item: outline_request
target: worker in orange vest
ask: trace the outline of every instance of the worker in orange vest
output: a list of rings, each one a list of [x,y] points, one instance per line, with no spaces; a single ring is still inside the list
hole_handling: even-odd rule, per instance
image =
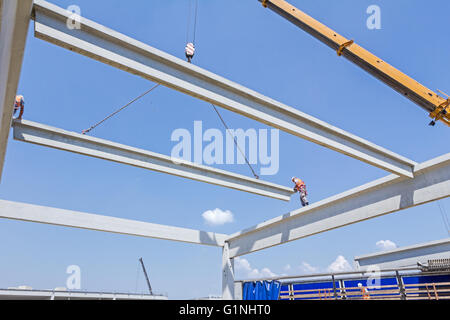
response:
[[[15,99],[14,106],[14,114],[13,112],[14,116],[20,108],[19,117],[18,115],[17,119],[21,120],[24,112],[24,105],[25,105],[24,101],[24,97],[21,95],[17,95]]]
[[[292,178],[292,182],[294,182],[295,183],[294,192],[298,192],[297,191],[300,193],[300,197],[301,203],[303,207],[309,205],[309,203],[307,199],[307,192],[305,183],[301,179],[294,177]]]
[[[362,296],[364,300],[368,300],[370,299],[370,295],[367,288],[363,287],[361,283],[358,283],[358,287],[359,287],[362,293]]]

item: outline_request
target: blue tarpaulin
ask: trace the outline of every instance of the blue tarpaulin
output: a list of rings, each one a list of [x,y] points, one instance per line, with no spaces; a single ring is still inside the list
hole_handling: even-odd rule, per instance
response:
[[[276,281],[258,281],[256,282],[245,282],[243,288],[243,300],[278,300],[281,284]]]

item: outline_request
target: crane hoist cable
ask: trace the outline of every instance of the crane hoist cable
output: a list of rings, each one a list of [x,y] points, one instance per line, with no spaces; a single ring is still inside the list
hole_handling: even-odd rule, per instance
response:
[[[441,217],[443,221],[444,228],[445,228],[449,236],[450,236],[450,223],[445,208],[442,207],[440,201],[442,200],[437,200],[436,202],[440,212]],[[428,177],[428,173],[424,173],[424,175],[423,175],[426,181],[431,184],[430,178],[429,180]]]
[[[232,135],[228,126],[221,115],[218,110],[214,104],[211,104],[221,121],[229,135],[230,135],[234,142],[234,143],[241,154],[244,158],[248,166],[252,172],[253,176],[257,179],[259,179],[259,177],[255,172],[248,160],[245,154],[242,150],[237,142],[236,137]]]
[[[450,237],[450,223],[448,219],[448,217],[446,213],[445,209],[443,209],[439,200],[437,202],[441,215],[442,219],[443,219],[444,227],[445,227],[448,234]]]
[[[194,27],[193,42],[195,45],[196,39],[197,24],[198,18],[198,0],[196,0],[195,14],[194,25]]]
[[[190,12],[191,14],[191,9],[192,3],[193,2],[189,1],[189,6],[187,18],[186,35],[186,43],[190,42],[189,41],[189,36],[191,15]]]
[[[190,0],[189,3],[189,8],[187,21],[186,36],[186,40],[185,55],[187,59],[187,60],[190,64],[195,54],[196,33],[197,29],[198,11],[198,0],[196,0],[194,19],[193,38],[192,42],[189,41],[190,31],[191,18],[192,4],[192,0]]]
[[[186,58],[190,64],[195,53],[196,33],[197,29],[198,13],[198,0],[195,0],[194,24],[193,33],[193,41],[189,43],[190,28],[191,22],[192,0],[189,0],[189,7],[187,23],[186,38],[186,42],[187,44],[185,50]],[[236,138],[231,133],[228,126],[224,120],[222,116],[214,104],[211,104],[223,125],[228,133],[233,139],[234,143],[241,154],[245,160],[251,171],[253,175],[257,180],[259,177],[255,172],[253,168],[249,162],[245,154],[240,147],[237,142]]]
[[[193,41],[192,41],[195,45],[196,39],[197,24],[198,18],[198,0],[196,0],[194,15],[194,19],[193,36]],[[186,35],[186,43],[189,42],[190,31],[191,18],[192,4],[192,0],[190,0],[189,3],[189,7],[187,24]]]
[[[107,120],[114,116],[121,111],[135,102],[151,92],[161,84],[158,83],[148,90],[117,110],[106,117],[97,123],[92,126],[88,129],[82,131],[82,134],[86,134],[88,133],[103,123]]]

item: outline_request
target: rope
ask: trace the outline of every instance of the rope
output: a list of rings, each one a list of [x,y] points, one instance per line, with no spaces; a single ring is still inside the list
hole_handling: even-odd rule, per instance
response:
[[[449,236],[450,236],[450,225],[447,214],[446,215],[445,209],[443,209],[441,205],[440,200],[437,200],[436,202],[439,208],[441,216],[443,221],[444,227],[446,230]],[[426,172],[425,171],[424,176],[428,183],[430,183],[430,181],[427,175],[429,174]]]
[[[190,22],[191,14],[190,15],[191,11],[192,0],[189,0],[189,7],[187,20],[186,37],[186,43],[188,43],[189,39]]]
[[[234,143],[241,154],[244,158],[247,164],[252,172],[253,176],[257,179],[259,179],[259,177],[255,172],[248,160],[245,154],[239,146],[237,142],[236,137],[232,135],[229,128],[225,122],[223,118],[214,104],[211,104],[216,112],[229,135],[233,138]]]
[[[255,172],[253,168],[249,162],[245,154],[239,146],[236,139],[231,133],[228,126],[214,104],[211,104],[221,121],[226,130],[230,135],[233,139],[234,143],[241,154],[244,158],[253,175],[256,179],[259,179],[259,177]],[[198,17],[198,0],[196,0],[195,7],[194,19],[193,42],[192,42],[195,46],[196,38],[197,25]],[[187,24],[186,42],[190,41],[189,40],[190,22],[191,14],[191,10],[192,0],[189,1],[188,26]]]
[[[438,200],[437,203],[439,207],[443,221],[447,231],[447,232],[450,237],[450,225],[447,214],[446,213],[443,209],[441,205],[440,200]]]
[[[131,101],[125,105],[108,116],[99,122],[89,128],[90,129],[84,130],[83,129],[82,134],[86,134],[88,133],[104,122],[112,117],[127,107],[143,97],[152,91],[161,84],[156,84],[150,89],[136,98]]]
[[[189,5],[187,21],[186,38],[186,43],[190,42],[189,41],[189,36],[191,29],[191,18],[192,4],[192,0],[189,0]],[[195,44],[196,40],[197,23],[198,19],[198,0],[196,0],[194,12],[194,22],[193,35],[193,39],[192,43]]]
[[[195,44],[196,38],[197,23],[198,17],[198,0],[196,0],[195,12],[194,27],[193,44]]]

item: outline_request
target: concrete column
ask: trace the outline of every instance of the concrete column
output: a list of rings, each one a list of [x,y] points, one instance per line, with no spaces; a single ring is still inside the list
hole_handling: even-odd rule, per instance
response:
[[[0,179],[2,172],[13,111],[14,100],[17,92],[28,29],[33,4],[33,0],[0,0]]]
[[[243,300],[243,282],[239,281],[237,282],[235,282],[234,289],[234,300]]]
[[[235,298],[234,285],[234,259],[230,258],[229,253],[229,247],[228,242],[225,242],[222,253],[222,300],[232,300]]]
[[[406,300],[406,291],[404,286],[403,279],[400,275],[398,271],[395,271],[398,284],[400,296],[401,301],[402,300]]]

